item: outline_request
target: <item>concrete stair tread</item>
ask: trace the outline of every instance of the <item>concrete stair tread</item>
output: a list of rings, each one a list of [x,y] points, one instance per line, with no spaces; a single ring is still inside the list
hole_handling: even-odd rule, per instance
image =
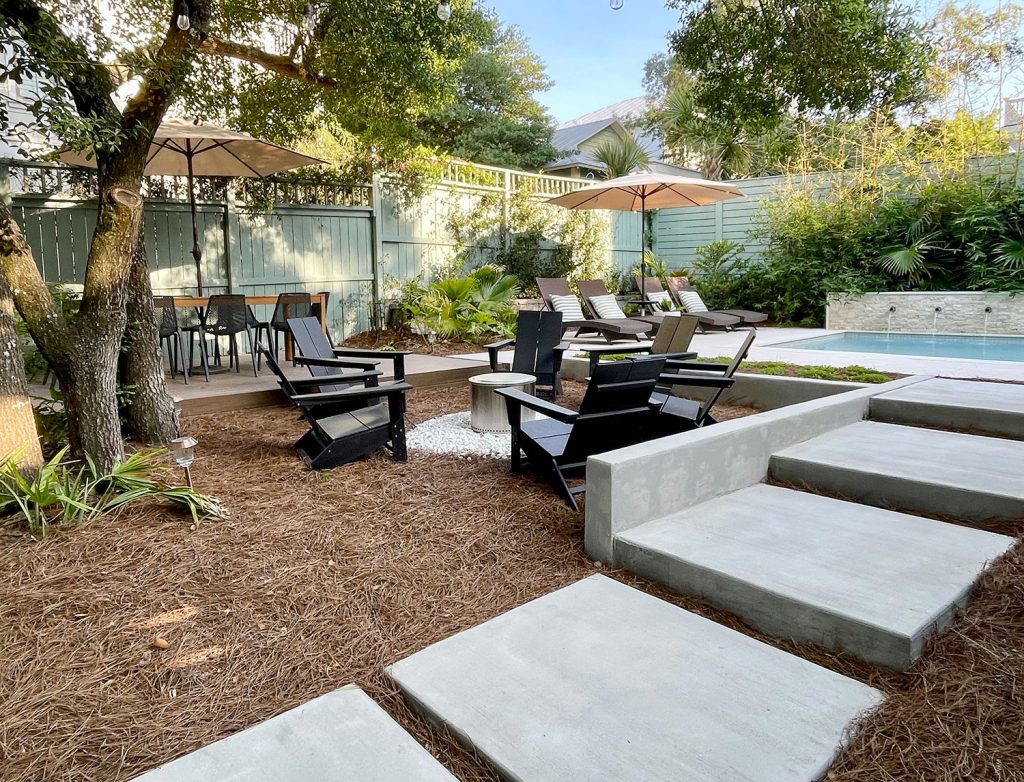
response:
[[[316,780],[358,780],[362,782],[457,782],[455,778],[358,687],[350,685],[308,702],[277,716],[161,766],[136,778],[136,782],[312,782]]]
[[[963,602],[986,563],[1002,554],[1015,542],[1010,537],[764,484],[740,490],[618,534],[615,545],[616,562],[646,577],[710,600],[767,632],[838,647],[871,660],[900,668],[910,663],[934,629],[945,626],[955,605]]]
[[[606,577],[594,576],[545,596],[441,642],[391,666],[389,673],[413,704],[431,718],[447,726],[509,779],[536,782],[575,779],[641,779],[653,782],[696,778],[708,782],[803,782],[823,776],[852,721],[882,700],[874,689],[769,646]]]
[[[1012,437],[1024,437],[1024,385],[940,378],[935,378],[876,396],[871,403],[872,418],[900,423],[953,427]]]
[[[770,459],[770,474],[784,481],[813,486],[840,495],[875,504],[947,514],[977,520],[995,517],[1017,517],[1024,513],[1024,442],[867,421],[863,421],[837,429],[775,453]]]

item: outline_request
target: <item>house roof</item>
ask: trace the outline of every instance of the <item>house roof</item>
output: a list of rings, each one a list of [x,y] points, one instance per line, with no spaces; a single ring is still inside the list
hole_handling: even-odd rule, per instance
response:
[[[579,165],[597,169],[604,169],[588,152],[579,150],[581,145],[609,127],[616,126],[622,134],[631,133],[653,161],[660,161],[663,151],[660,139],[637,128],[627,128],[630,122],[641,117],[647,111],[648,101],[647,97],[637,97],[618,102],[557,125],[552,136],[551,145],[570,154],[545,166],[546,169],[564,168]]]

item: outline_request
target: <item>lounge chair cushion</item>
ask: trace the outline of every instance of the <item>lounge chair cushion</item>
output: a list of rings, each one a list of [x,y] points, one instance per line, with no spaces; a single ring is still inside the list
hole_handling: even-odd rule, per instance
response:
[[[612,294],[597,296],[590,298],[590,303],[599,318],[604,319],[624,319],[627,317]]]
[[[575,296],[569,295],[553,295],[550,297],[552,306],[555,311],[563,313],[563,322],[580,321],[585,319],[579,300]]]
[[[678,295],[681,303],[686,311],[690,313],[705,313],[709,311],[699,294],[695,291],[680,291]]]
[[[647,295],[648,300],[654,302],[660,306],[662,302],[667,301],[671,303],[671,297],[669,292],[664,290],[660,291],[649,292]]]

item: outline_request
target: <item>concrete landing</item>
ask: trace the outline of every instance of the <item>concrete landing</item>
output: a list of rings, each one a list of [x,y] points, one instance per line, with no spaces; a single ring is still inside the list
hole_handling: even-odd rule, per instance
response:
[[[852,720],[881,701],[878,691],[762,643],[606,577],[594,576],[545,596],[430,647],[392,666],[389,672],[410,701],[430,717],[446,725],[510,780],[553,782],[569,780],[643,780],[647,782],[805,782],[823,777]]]
[[[998,518],[1018,518],[1024,515],[1024,442],[866,421],[849,425],[777,452],[770,459],[769,474],[780,481],[816,488],[836,495],[879,506],[940,514],[976,521]]]
[[[363,782],[457,782],[455,778],[418,744],[368,696],[356,686],[349,685],[157,768],[136,778],[136,782],[313,782],[320,780],[349,780]]]
[[[999,436],[1024,438],[1024,385],[935,378],[872,398],[871,417],[881,421],[928,426],[950,427]]]
[[[950,624],[956,606],[963,604],[985,564],[1005,552],[1014,542],[1013,538],[768,485],[755,485],[619,534],[615,541],[616,562],[640,575],[702,598],[742,617],[749,624],[771,634],[839,649],[881,665],[903,670],[919,656],[927,640]]]

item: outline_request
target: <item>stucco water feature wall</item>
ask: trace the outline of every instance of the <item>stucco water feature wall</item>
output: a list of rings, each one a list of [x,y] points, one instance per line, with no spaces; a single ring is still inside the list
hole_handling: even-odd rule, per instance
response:
[[[866,331],[921,332],[1024,335],[1024,294],[972,292],[893,292],[857,294],[828,294],[825,328],[837,330]]]

